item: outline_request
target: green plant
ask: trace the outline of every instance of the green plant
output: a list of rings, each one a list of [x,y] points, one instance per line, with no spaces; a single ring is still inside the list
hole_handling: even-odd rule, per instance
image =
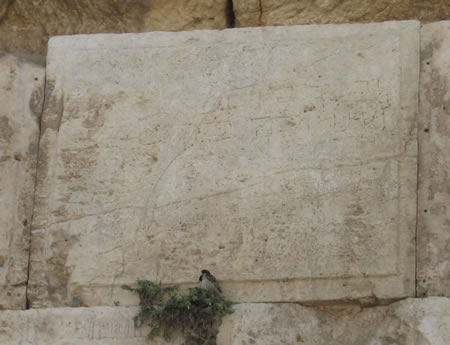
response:
[[[136,287],[131,287],[127,285],[122,286],[123,289],[137,293],[140,299],[140,309],[139,313],[135,318],[139,325],[145,324],[149,325],[151,329],[149,337],[159,335],[168,338],[173,335],[181,332],[185,340],[185,345],[216,345],[216,339],[217,329],[222,317],[233,312],[232,306],[232,302],[227,300],[220,296],[214,291],[202,289],[198,287],[190,288],[186,294],[182,294],[178,286],[162,286],[147,280],[137,280]]]

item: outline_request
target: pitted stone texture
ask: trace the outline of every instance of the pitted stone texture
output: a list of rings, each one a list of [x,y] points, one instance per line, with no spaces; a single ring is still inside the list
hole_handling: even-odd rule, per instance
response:
[[[5,345],[30,344],[37,345],[86,345],[115,345],[120,344],[137,345],[159,344],[163,342],[149,342],[147,336],[149,330],[144,327],[136,328],[133,319],[138,312],[137,308],[125,308],[98,307],[94,308],[59,308],[40,310],[14,311],[0,311],[0,344]]]
[[[218,344],[225,345],[252,344],[265,345],[280,344],[323,345],[337,344],[356,345],[390,344],[415,345],[450,345],[450,300],[446,298],[428,298],[426,299],[409,299],[395,303],[389,306],[368,308],[345,307],[308,308],[293,304],[246,304],[238,305],[234,314],[227,316],[222,324],[218,338]]]
[[[3,0],[0,3],[0,49],[11,52],[46,55],[48,38],[52,36],[61,35],[118,32],[173,31],[199,29],[224,29],[227,25],[226,12],[227,0],[84,0],[68,1],[52,0],[40,1],[18,0],[11,1]]]
[[[240,27],[255,26],[264,26],[306,24],[349,23],[357,23],[380,22],[392,20],[399,20],[416,19],[425,22],[444,20],[450,18],[450,2],[439,0],[401,0],[379,1],[353,0],[329,0],[325,1],[305,0],[300,1],[296,0],[233,0],[233,7],[236,19],[236,26]]]
[[[377,298],[386,299],[414,295],[414,263],[416,203],[416,122],[418,87],[418,22],[398,22],[385,24],[242,29],[238,30],[63,37],[51,39],[48,59],[46,104],[43,119],[33,229],[29,298],[33,307],[73,305],[108,305],[119,299],[123,305],[137,303],[133,296],[119,287],[143,278],[164,283],[197,284],[200,270],[207,267],[219,278],[226,295],[235,301],[306,301]]]
[[[419,162],[418,214],[417,277],[417,295],[422,296],[450,296],[450,150],[450,21],[423,25],[421,32],[421,66],[420,101]]]
[[[224,318],[218,334],[218,345],[256,344],[260,345],[285,344],[320,345],[341,344],[354,345],[392,344],[413,345],[448,345],[450,341],[450,301],[446,298],[431,297],[424,299],[408,299],[388,306],[367,308],[360,308],[355,306],[318,308],[304,307],[297,304],[246,304],[236,305],[234,313]],[[133,319],[139,310],[133,307],[93,307],[89,308],[56,308],[21,311],[0,311],[0,344],[5,345],[30,344],[37,345],[51,345],[55,344],[74,345],[115,345],[119,344],[136,345],[158,344],[167,345],[161,338],[147,339],[149,329],[145,327],[135,328]],[[176,339],[170,344],[180,344],[180,339]]]
[[[26,301],[25,291],[28,272],[28,265],[31,219],[37,156],[37,150],[39,135],[39,118],[42,110],[43,90],[45,75],[43,61],[5,54],[0,56],[0,309],[24,309]]]

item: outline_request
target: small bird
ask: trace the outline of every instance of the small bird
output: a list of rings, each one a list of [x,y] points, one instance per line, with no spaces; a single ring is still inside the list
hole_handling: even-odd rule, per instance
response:
[[[199,278],[200,283],[200,287],[207,290],[211,290],[219,293],[223,293],[218,283],[216,278],[207,270],[203,269]]]

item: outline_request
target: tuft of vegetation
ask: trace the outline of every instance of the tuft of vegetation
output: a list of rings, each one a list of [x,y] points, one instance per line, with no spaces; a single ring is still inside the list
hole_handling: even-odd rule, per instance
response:
[[[137,280],[135,288],[127,285],[122,285],[123,289],[136,293],[140,299],[140,310],[135,320],[139,326],[144,324],[148,325],[151,329],[148,337],[161,336],[168,340],[173,336],[181,333],[185,340],[184,345],[215,345],[218,328],[222,317],[233,312],[232,306],[232,302],[225,299],[219,295],[214,291],[206,290],[198,287],[190,288],[186,294],[182,294],[178,286],[162,286],[147,280]]]

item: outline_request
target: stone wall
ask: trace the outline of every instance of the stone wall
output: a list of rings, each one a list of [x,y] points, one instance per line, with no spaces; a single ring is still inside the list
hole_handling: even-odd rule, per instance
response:
[[[136,298],[118,287],[141,278],[190,286],[197,284],[199,269],[210,268],[220,280],[226,296],[238,302],[235,313],[223,320],[218,339],[218,344],[448,344],[450,331],[449,178],[450,21],[420,25],[416,22],[394,22],[380,24],[253,28],[218,31],[60,37],[51,40],[46,69],[41,58],[3,53],[0,60],[0,309],[43,309],[0,311],[0,344],[145,344],[147,329],[134,327]],[[190,9],[196,2],[184,2],[176,28],[162,20],[159,27],[177,30],[226,24],[226,3],[202,8],[222,14],[195,20]],[[277,15],[290,7],[293,23],[308,10],[294,10],[298,3],[284,3],[277,7],[259,2],[264,12],[254,12],[264,25],[278,25]],[[0,8],[1,26],[16,17],[32,2],[13,1]],[[261,25],[252,16],[242,17],[243,9],[250,13],[254,3],[234,1],[236,25]],[[39,52],[46,47],[42,40],[16,40],[18,50]],[[113,22],[101,2],[81,2],[85,8],[95,7]],[[345,21],[346,1],[331,11]],[[116,20],[129,15],[117,3]],[[396,13],[395,1],[379,13]],[[437,14],[447,10],[445,2],[434,8]],[[156,7],[146,11],[143,1],[140,13],[150,16]],[[372,8],[369,4],[365,12],[377,20]],[[69,33],[80,23],[65,24]],[[0,37],[6,48],[11,40]],[[80,22],[93,23],[96,17]]]
[[[380,0],[376,1],[356,0],[301,1],[295,0],[130,0],[84,0],[70,1],[48,0],[43,1],[15,0],[2,0],[0,4],[0,50],[19,53],[46,55],[48,37],[59,35],[103,33],[143,32],[159,30],[172,31],[199,29],[223,29],[227,27],[267,26],[280,25],[338,23],[362,23],[412,19],[427,22],[450,19],[450,2],[445,0]]]

